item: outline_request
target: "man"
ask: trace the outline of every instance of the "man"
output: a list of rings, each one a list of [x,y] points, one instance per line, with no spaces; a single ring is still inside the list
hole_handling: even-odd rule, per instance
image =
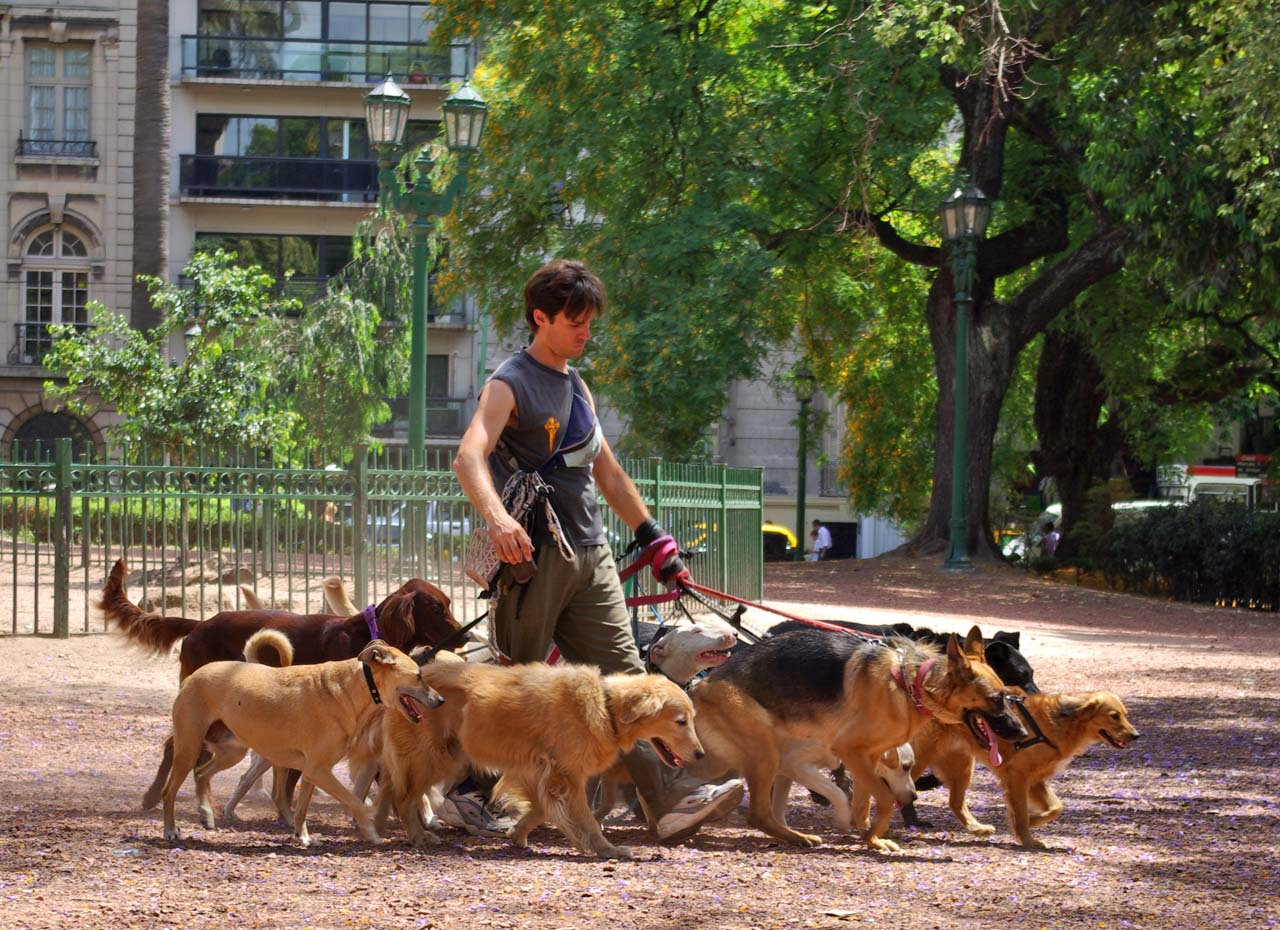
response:
[[[1060,540],[1060,534],[1052,521],[1046,521],[1042,527],[1043,536],[1042,541],[1042,551],[1044,555],[1054,557]]]
[[[829,530],[820,520],[815,518],[812,522],[811,538],[813,539],[813,560],[817,561],[826,559],[833,542]]]
[[[486,384],[453,464],[462,488],[486,524],[498,559],[506,564],[497,577],[493,626],[497,647],[516,662],[543,662],[554,643],[566,661],[595,664],[605,673],[645,671],[633,637],[622,590],[597,503],[596,489],[644,546],[664,535],[612,452],[595,418],[593,397],[569,362],[581,356],[590,336],[590,325],[603,314],[607,300],[603,283],[579,261],[554,260],[535,272],[525,285],[525,316],[532,333],[531,344],[500,365]],[[622,759],[634,780],[649,827],[661,841],[674,842],[692,835],[702,823],[734,809],[744,793],[741,780],[702,786],[683,775],[668,784],[664,767],[647,743],[641,743]],[[538,490],[544,481],[550,495],[535,498],[531,531],[507,510],[501,490],[510,496],[513,475],[517,485]],[[676,555],[659,568],[664,582],[677,583],[686,570]]]

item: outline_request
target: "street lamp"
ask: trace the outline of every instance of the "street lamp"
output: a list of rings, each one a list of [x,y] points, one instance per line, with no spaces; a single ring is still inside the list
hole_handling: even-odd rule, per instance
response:
[[[797,464],[798,472],[796,510],[797,546],[794,561],[804,561],[806,532],[805,519],[809,408],[815,392],[816,379],[806,364],[802,362],[793,374],[793,380],[795,395],[799,403]]]
[[[990,215],[991,202],[975,184],[969,183],[956,189],[940,206],[943,242],[950,247],[955,287],[956,327],[953,452],[952,459],[952,492],[949,551],[944,567],[955,570],[972,569],[968,549],[966,515],[967,451],[967,415],[969,316],[972,300],[972,282],[978,242],[983,238]]]
[[[428,283],[427,266],[431,216],[449,214],[465,189],[470,158],[478,150],[487,115],[487,104],[467,82],[443,102],[446,144],[458,157],[458,170],[443,192],[432,192],[429,176],[432,162],[426,147],[415,160],[416,179],[402,178],[395,171],[412,100],[389,76],[364,97],[369,140],[378,153],[380,203],[407,218],[413,237],[413,297],[412,301],[408,443],[415,468],[424,465],[426,402],[427,316]]]

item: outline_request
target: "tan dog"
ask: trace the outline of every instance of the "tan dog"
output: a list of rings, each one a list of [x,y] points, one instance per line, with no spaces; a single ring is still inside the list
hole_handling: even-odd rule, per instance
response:
[[[392,801],[414,844],[440,841],[421,826],[420,798],[429,787],[456,782],[468,766],[502,772],[494,796],[507,798],[521,816],[511,835],[514,845],[525,847],[530,831],[549,820],[580,850],[606,858],[631,856],[629,848],[614,846],[605,838],[586,801],[586,780],[606,770],[638,740],[648,739],[666,765],[679,767],[704,755],[694,727],[694,710],[683,690],[662,676],[622,674],[603,676],[594,666],[529,664],[508,667],[468,664],[432,665],[423,669],[424,680],[446,698],[445,707],[431,715],[424,730],[409,726],[397,715],[384,715],[383,773],[391,791],[380,791],[378,825]]]
[[[442,696],[425,685],[418,665],[402,652],[377,639],[364,648],[357,659],[278,668],[242,662],[220,661],[203,666],[185,679],[173,706],[174,760],[163,794],[164,836],[171,841],[181,839],[174,821],[174,803],[178,790],[207,744],[213,757],[196,771],[196,795],[203,825],[209,829],[215,825],[209,791],[211,775],[239,761],[250,748],[277,766],[300,769],[303,779],[293,820],[296,834],[304,847],[310,844],[305,815],[316,785],[349,808],[362,835],[371,842],[380,842],[366,806],[339,782],[332,771],[370,722],[383,698],[395,705],[399,717],[416,726],[422,722],[427,709],[440,705]]]
[[[360,612],[351,600],[343,582],[339,576],[329,576],[322,580],[322,588],[326,607],[330,613],[340,616],[350,616]]]
[[[784,633],[739,651],[691,690],[707,757],[692,769],[699,777],[712,778],[733,770],[746,778],[750,794],[748,821],[763,832],[795,845],[818,846],[822,838],[790,829],[777,812],[785,812],[785,796],[774,799],[774,786],[782,779],[793,779],[831,799],[838,827],[851,828],[855,815],[843,793],[822,770],[837,759],[848,769],[857,796],[876,799],[876,816],[865,831],[868,845],[880,851],[898,851],[898,845],[884,838],[896,799],[877,767],[887,752],[908,741],[931,715],[958,724],[966,711],[975,711],[995,729],[1015,738],[1025,735],[1008,702],[1000,680],[985,663],[981,631],[974,626],[962,645],[954,634],[949,638],[945,653],[902,639],[871,643],[848,634],[815,629]]]
[[[1129,720],[1122,700],[1110,691],[1095,692],[1025,695],[1021,699],[1031,719],[1027,727],[1033,734],[1020,741],[996,740],[993,754],[991,737],[980,726],[974,733],[969,727],[930,722],[912,739],[917,753],[915,776],[930,768],[950,790],[950,808],[973,835],[990,835],[995,829],[978,821],[967,807],[966,792],[972,777],[975,759],[985,760],[1003,787],[1011,827],[1025,848],[1044,849],[1046,845],[1031,834],[1031,829],[1059,818],[1064,807],[1047,781],[1093,743],[1103,742],[1124,749],[1141,735]]]

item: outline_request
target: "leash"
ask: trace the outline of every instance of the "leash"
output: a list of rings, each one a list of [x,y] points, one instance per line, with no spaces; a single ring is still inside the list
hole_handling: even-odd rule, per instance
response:
[[[1042,743],[1057,751],[1057,747],[1044,733],[1038,722],[1025,706],[1025,698],[1020,695],[1009,695],[1008,700],[1013,703],[1023,721],[1032,735],[1018,742],[1012,744],[1014,750],[1018,751]]]
[[[488,616],[489,611],[485,611],[468,624],[451,633],[440,641],[432,646],[415,658],[418,665],[422,666],[434,659],[436,655],[455,642],[459,641],[472,629]]]

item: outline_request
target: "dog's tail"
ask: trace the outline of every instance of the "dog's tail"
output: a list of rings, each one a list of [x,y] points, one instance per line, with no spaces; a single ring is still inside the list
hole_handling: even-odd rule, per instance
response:
[[[266,605],[254,590],[247,585],[241,584],[238,587],[246,609],[253,610],[259,610],[266,609]]]
[[[174,643],[187,636],[201,621],[178,617],[165,617],[153,612],[145,612],[129,600],[125,592],[124,580],[127,573],[126,563],[122,557],[115,563],[104,586],[101,597],[95,605],[128,639],[130,643],[160,655],[167,655]]]
[[[269,629],[261,629],[253,634],[245,644],[244,655],[247,662],[285,668],[291,665],[294,657],[294,650],[291,642],[287,636],[279,630]]]
[[[337,616],[351,617],[361,612],[351,600],[341,578],[337,576],[329,576],[322,581],[322,587],[327,608],[333,614]]]

